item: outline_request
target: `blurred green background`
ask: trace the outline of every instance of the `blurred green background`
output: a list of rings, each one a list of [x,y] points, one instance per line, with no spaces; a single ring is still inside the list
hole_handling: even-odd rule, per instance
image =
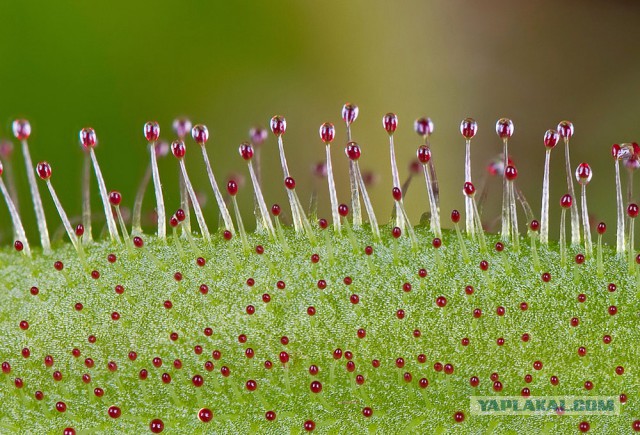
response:
[[[53,182],[69,215],[79,216],[82,152],[77,142],[79,128],[94,126],[100,143],[96,151],[109,189],[120,190],[129,206],[148,162],[142,127],[146,120],[159,120],[163,139],[174,140],[170,122],[179,114],[209,126],[211,137],[208,147],[220,185],[235,171],[247,176],[246,166],[237,153],[237,145],[248,138],[248,129],[257,123],[267,127],[271,115],[283,114],[289,123],[284,145],[299,192],[306,202],[316,182],[320,186],[319,215],[330,216],[325,181],[313,179],[312,168],[325,151],[316,132],[323,121],[335,122],[337,129],[334,157],[340,201],[348,202],[348,165],[342,149],[346,134],[339,113],[346,100],[358,104],[361,113],[352,130],[362,149],[361,167],[379,175],[370,190],[380,221],[386,221],[392,207],[387,135],[381,125],[382,114],[393,110],[400,118],[395,142],[402,179],[420,141],[413,131],[414,118],[429,115],[435,124],[432,146],[441,185],[443,220],[447,224],[451,208],[463,209],[462,193],[464,146],[458,127],[461,119],[470,115],[478,120],[479,132],[472,145],[473,178],[480,184],[488,161],[502,150],[494,128],[498,117],[512,117],[516,128],[509,148],[520,172],[519,183],[538,215],[544,156],[542,134],[565,118],[575,123],[571,163],[590,162],[595,176],[588,190],[593,218],[615,224],[614,172],[609,150],[611,143],[632,141],[640,138],[640,82],[637,75],[640,64],[640,3],[633,1],[512,2],[508,1],[345,1],[220,2],[163,0],[152,2],[113,1],[3,2],[0,32],[0,135],[11,139],[11,120],[21,116],[30,120],[34,131],[29,141],[34,161],[47,160],[53,165]],[[262,148],[266,202],[286,204],[275,139],[272,134]],[[188,143],[187,162],[194,185],[209,198],[204,209],[213,226],[217,213],[200,156],[192,141]],[[559,213],[556,200],[566,191],[561,147],[552,154],[552,236],[557,237]],[[159,163],[169,211],[178,207],[177,163],[171,155]],[[32,231],[34,227],[22,157],[15,152],[13,160],[23,219]],[[428,206],[423,177],[416,179],[405,199],[414,222]],[[499,215],[500,181],[493,180],[484,218],[488,221]],[[40,185],[52,232],[60,225],[45,187]],[[245,216],[251,215],[252,199],[248,182],[238,196]],[[0,221],[4,241],[12,237],[5,205],[0,208]],[[100,212],[97,192],[94,188],[93,213]],[[154,204],[150,190],[144,202],[149,210]]]

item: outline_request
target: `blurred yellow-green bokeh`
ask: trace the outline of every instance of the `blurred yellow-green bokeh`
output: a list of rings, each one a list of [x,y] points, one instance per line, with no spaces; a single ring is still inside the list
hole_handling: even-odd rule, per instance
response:
[[[238,197],[247,219],[253,206],[246,166],[237,153],[238,144],[247,139],[248,128],[258,123],[266,127],[271,116],[282,113],[289,121],[284,148],[304,203],[316,184],[319,189],[319,215],[330,217],[326,181],[313,178],[312,167],[325,156],[318,134],[318,125],[327,120],[337,125],[334,159],[340,201],[348,202],[348,164],[343,152],[346,131],[340,119],[340,107],[349,100],[360,107],[360,115],[353,127],[354,138],[362,146],[361,166],[379,176],[370,190],[380,221],[386,221],[392,208],[388,140],[380,119],[391,110],[400,116],[396,144],[402,180],[420,142],[412,128],[415,117],[430,116],[436,125],[431,145],[441,184],[443,222],[448,223],[449,210],[462,207],[464,143],[457,128],[462,117],[476,117],[480,129],[472,145],[473,178],[480,184],[488,161],[502,150],[494,129],[499,117],[513,118],[516,131],[510,143],[511,156],[520,170],[518,182],[538,216],[544,157],[543,133],[564,118],[575,123],[575,135],[571,145],[573,168],[581,161],[590,162],[595,176],[588,190],[592,216],[615,226],[614,167],[608,152],[612,143],[640,139],[640,3],[633,1],[393,1],[272,1],[148,1],[40,1],[2,2],[0,33],[0,135],[11,139],[11,121],[17,117],[29,118],[33,129],[30,145],[34,161],[47,160],[53,165],[53,182],[69,215],[80,216],[82,152],[78,144],[78,131],[85,126],[95,127],[99,140],[98,155],[109,189],[119,189],[129,207],[147,165],[147,152],[141,128],[146,120],[158,120],[165,140],[174,140],[170,122],[179,114],[210,127],[211,141],[207,144],[220,185],[235,171],[248,178]],[[287,205],[275,140],[272,134],[261,150],[266,202]],[[192,142],[188,142],[187,161],[193,183],[207,198],[205,212],[213,227],[218,214],[199,153]],[[559,214],[558,200],[566,191],[563,151],[559,147],[552,154],[552,235],[557,238]],[[12,162],[20,197],[20,209],[33,243],[37,244],[22,155],[16,152]],[[159,163],[169,211],[178,208],[177,163],[171,155]],[[405,199],[414,222],[428,206],[423,177],[417,177]],[[501,181],[493,179],[484,211],[487,223],[499,214]],[[52,232],[61,225],[43,183],[40,187]],[[10,220],[3,203],[0,213],[3,242],[11,238]],[[97,192],[94,188],[93,213],[100,213]],[[148,191],[144,208],[153,208],[153,195]]]

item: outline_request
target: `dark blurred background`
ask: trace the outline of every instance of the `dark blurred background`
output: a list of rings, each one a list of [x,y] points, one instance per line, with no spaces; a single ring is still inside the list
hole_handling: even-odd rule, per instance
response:
[[[519,183],[538,216],[544,157],[543,133],[564,118],[573,121],[576,130],[571,146],[573,168],[581,161],[590,162],[595,176],[588,190],[593,218],[615,224],[614,169],[609,153],[610,144],[640,139],[640,45],[640,3],[633,1],[485,1],[479,2],[447,1],[208,2],[163,0],[152,2],[2,2],[0,33],[0,136],[11,138],[11,120],[23,116],[31,121],[33,133],[29,141],[34,161],[47,160],[53,165],[53,182],[69,214],[79,216],[82,152],[78,144],[79,128],[94,126],[100,143],[96,151],[110,189],[120,190],[129,207],[147,165],[147,151],[141,128],[148,119],[160,121],[162,137],[172,141],[171,121],[181,114],[208,126],[212,137],[207,147],[221,186],[233,171],[245,175],[248,182],[237,197],[247,218],[253,208],[246,166],[237,153],[237,145],[248,138],[248,129],[257,123],[266,127],[272,115],[283,114],[289,123],[284,146],[304,203],[317,183],[320,188],[319,215],[330,216],[325,180],[314,180],[312,167],[325,156],[317,127],[326,120],[337,125],[334,159],[340,201],[348,202],[348,164],[343,152],[346,131],[340,119],[341,106],[348,101],[358,104],[361,113],[353,128],[354,139],[362,145],[361,167],[378,175],[370,190],[380,221],[386,221],[392,207],[387,135],[380,124],[383,114],[391,110],[399,115],[396,147],[402,180],[420,142],[412,128],[415,117],[430,116],[435,124],[432,147],[441,183],[443,222],[448,223],[449,210],[462,207],[464,144],[458,125],[468,115],[478,120],[479,132],[472,145],[473,178],[480,184],[488,161],[502,150],[494,129],[497,118],[510,117],[516,126],[509,150],[519,170]],[[262,149],[264,182],[268,202],[286,203],[275,139],[271,134]],[[187,161],[193,183],[208,199],[204,210],[214,226],[217,212],[199,153],[192,141],[188,142]],[[552,154],[552,236],[557,238],[560,196],[566,192],[563,152],[559,146]],[[22,158],[16,140],[13,162],[23,219],[30,230],[34,228]],[[177,208],[177,161],[170,155],[160,163],[168,210]],[[423,176],[415,179],[405,201],[415,222],[428,205]],[[487,221],[499,215],[500,181],[494,179],[484,213]],[[44,184],[40,184],[51,230],[60,226]],[[5,241],[12,236],[5,205],[0,206],[0,221]],[[144,201],[147,209],[154,207],[151,190]],[[93,211],[100,212],[96,188]]]

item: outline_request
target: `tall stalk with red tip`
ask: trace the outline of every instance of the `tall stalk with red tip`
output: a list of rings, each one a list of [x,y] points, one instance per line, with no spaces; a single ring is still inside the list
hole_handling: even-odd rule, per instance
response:
[[[507,118],[500,118],[496,124],[496,133],[503,142],[503,155],[504,165],[505,169],[509,165],[508,146],[508,141],[514,131],[513,122]],[[506,177],[503,177],[503,191],[502,214],[502,226],[501,233],[504,240],[508,238],[511,231],[511,221],[510,216],[511,216],[508,205],[510,198],[508,187],[508,181]]]
[[[574,189],[570,159],[569,146],[569,142],[574,133],[574,128],[572,123],[566,120],[560,122],[557,127],[557,131],[564,141],[565,147],[565,163],[568,193],[574,198],[576,197]],[[577,204],[574,200],[571,206],[571,244],[574,245],[580,244],[581,240],[580,222]]]
[[[581,197],[582,219],[584,237],[585,251],[587,255],[592,255],[593,250],[587,205],[586,192],[586,187],[592,179],[592,172],[590,166],[586,163],[581,163],[576,169],[575,174],[576,180],[581,186]]]
[[[324,123],[320,126],[319,133],[321,140],[325,143],[326,159],[326,166],[330,200],[333,223],[335,231],[340,231],[341,227],[340,218],[338,211],[338,206],[337,193],[335,185],[331,155],[331,144],[335,137],[335,128],[333,124],[329,123]]]
[[[83,128],[79,134],[80,143],[89,153],[93,166],[100,193],[108,229],[112,241],[120,244],[120,238],[110,205],[106,186],[94,149],[97,144],[97,138],[95,132],[92,128]]]
[[[465,140],[465,170],[464,175],[465,183],[472,183],[471,172],[471,139],[477,134],[477,124],[475,120],[471,118],[465,118],[460,125],[460,131]],[[472,198],[467,194],[465,197],[465,216],[466,230],[467,234],[472,236],[475,234],[474,227],[474,221],[473,217],[474,215]]]
[[[550,157],[552,149],[557,145],[559,138],[559,134],[554,130],[550,129],[545,132],[544,138],[545,154],[545,161],[543,181],[540,230],[540,242],[544,245],[548,245],[549,229],[549,199],[550,181],[549,177],[550,167]]]
[[[389,138],[390,159],[391,167],[393,188],[401,188],[395,153],[394,138],[394,134],[397,128],[398,118],[394,113],[388,113],[383,116],[382,123],[385,130],[388,134]],[[400,202],[396,201],[396,211],[395,215],[396,219],[396,226],[402,229],[405,229],[405,221],[400,209]]]
[[[29,185],[41,241],[41,245],[45,254],[50,253],[51,249],[50,241],[47,224],[40,194],[38,189],[34,171],[34,167],[31,158],[27,141],[31,133],[31,127],[29,122],[24,119],[17,119],[12,124],[12,129],[14,136],[22,143],[22,150],[25,162]]]
[[[351,159],[349,163],[350,185],[352,205],[352,212],[353,226],[357,228],[362,224],[362,214],[360,204],[360,200],[359,185],[355,173],[354,163]],[[347,142],[352,142],[351,125],[357,119],[359,112],[358,106],[347,102],[343,107],[341,112],[342,118],[346,125],[347,135]]]

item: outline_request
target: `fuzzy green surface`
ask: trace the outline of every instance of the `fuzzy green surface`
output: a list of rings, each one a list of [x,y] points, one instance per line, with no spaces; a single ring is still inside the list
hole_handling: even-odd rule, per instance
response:
[[[303,422],[312,418],[318,433],[488,433],[577,433],[580,421],[588,421],[595,432],[628,433],[640,413],[639,393],[640,339],[637,280],[629,274],[627,262],[605,246],[605,276],[598,277],[594,257],[579,266],[573,262],[574,250],[570,250],[569,265],[561,268],[557,246],[548,249],[537,246],[542,268],[534,270],[528,238],[521,238],[521,254],[513,253],[508,244],[503,255],[492,249],[497,237],[488,236],[489,253],[481,254],[476,241],[466,240],[471,260],[465,264],[454,232],[445,231],[441,249],[431,247],[432,234],[420,225],[416,230],[420,247],[413,251],[407,236],[392,240],[389,227],[383,228],[383,242],[374,242],[367,227],[356,232],[357,250],[349,237],[316,232],[317,246],[310,245],[306,237],[284,229],[291,253],[286,256],[280,244],[256,233],[249,236],[252,252],[245,254],[238,236],[228,243],[218,234],[209,246],[197,238],[197,253],[186,239],[180,239],[182,256],[171,237],[166,245],[147,235],[144,248],[131,253],[123,246],[100,242],[86,248],[88,268],[84,269],[71,245],[62,245],[46,258],[37,251],[31,261],[6,248],[0,254],[0,361],[11,362],[11,374],[0,374],[0,433],[61,433],[68,426],[80,433],[148,433],[151,419],[162,418],[166,433],[304,433]],[[470,395],[517,396],[525,385],[533,397],[548,395],[629,396],[619,416],[475,416],[469,410]],[[336,361],[332,354],[335,348],[352,351],[356,370],[348,373],[345,356]],[[214,420],[205,424],[196,417],[202,407],[213,410]],[[454,364],[452,375],[434,371],[434,362]],[[504,391],[494,393],[490,374],[498,372]],[[121,418],[111,419],[106,412],[112,404],[122,409]],[[322,382],[323,392],[316,395],[309,390],[314,378]],[[196,389],[190,379],[197,373],[204,377],[204,386]],[[286,368],[278,359],[281,350],[291,354]],[[258,389],[251,393],[244,386],[248,379],[256,380]],[[456,424],[453,416],[458,410],[465,413],[465,421]],[[55,410],[57,400],[68,404],[65,414]],[[434,303],[439,295],[448,298],[444,309]],[[320,367],[317,377],[308,374],[311,363]],[[265,411],[276,411],[276,421],[266,421]],[[490,270],[482,273],[478,263],[486,258]],[[66,265],[61,273],[52,266],[57,259]],[[479,387],[471,388],[469,377],[479,376]],[[53,367],[43,365],[46,354],[54,357]],[[13,386],[16,376],[25,381],[22,390]],[[84,361],[88,356],[95,361],[95,368],[86,368]],[[147,381],[137,376],[142,368],[150,371]],[[118,255],[115,265],[106,261],[109,252]],[[552,274],[549,284],[540,280],[543,271]],[[33,398],[36,389],[45,392],[42,402]],[[372,407],[373,417],[363,417],[362,408]],[[195,264],[198,255],[207,259],[204,268]],[[402,370],[394,364],[400,356],[407,362]],[[108,361],[117,362],[117,372],[107,370]],[[57,383],[51,375],[57,369],[64,377]],[[361,297],[357,306],[349,302],[352,293]],[[163,358],[160,369],[152,365],[153,357]],[[430,384],[421,389],[417,381],[425,376]],[[171,384],[163,384],[161,374],[170,373]],[[258,244],[265,246],[263,256],[252,250]],[[29,321],[28,331],[19,329],[21,319]],[[222,365],[230,368],[230,377],[220,375]],[[539,372],[532,368],[537,359],[545,365]],[[215,363],[213,372],[204,369],[206,360]],[[577,356],[579,346],[587,347],[586,357]],[[617,365],[625,366],[624,376],[615,375]],[[105,395],[98,399],[92,391],[99,386]],[[121,296],[113,290],[118,283],[126,289]],[[616,283],[617,292],[607,292],[607,283]],[[617,316],[608,314],[609,305],[617,305]],[[375,250],[369,258],[363,251],[367,244]],[[316,252],[321,258],[314,266],[309,257]],[[356,385],[355,375],[364,375],[364,385]],[[420,267],[429,270],[426,279],[418,276]],[[199,293],[201,283],[210,287],[207,295]],[[483,316],[475,320],[472,311],[480,307]],[[20,356],[24,346],[31,350],[30,358]],[[250,346],[256,353],[251,360],[244,353]],[[364,340],[357,337],[359,327],[367,330]],[[583,388],[587,379],[595,385],[590,392]],[[253,316],[244,311],[249,304],[256,306]],[[570,326],[572,316],[581,319],[578,327]],[[559,386],[550,385],[551,375],[559,377]],[[321,278],[328,283],[323,291],[316,286]],[[505,316],[496,315],[498,305],[506,308]],[[613,337],[611,344],[603,344],[604,333]],[[131,350],[139,355],[133,363],[127,356]],[[475,288],[473,295],[464,294],[467,284]],[[422,352],[428,357],[423,365],[416,358]],[[92,382],[85,384],[80,377],[90,373]],[[579,293],[587,294],[586,303],[577,302]],[[73,347],[82,350],[79,359],[72,356]],[[39,287],[39,296],[30,295],[31,286]],[[92,279],[90,270],[99,270],[100,279]],[[247,334],[246,344],[238,343],[239,334]],[[212,359],[214,349],[222,352],[220,360]],[[174,359],[181,359],[182,369],[173,368]],[[526,373],[534,376],[530,385],[523,381]],[[287,284],[283,291],[275,286],[280,279]],[[411,292],[402,291],[404,282],[412,284]],[[400,308],[407,313],[402,320],[395,315]],[[315,316],[307,315],[309,305],[317,309]],[[413,376],[409,384],[402,377],[406,371]],[[269,303],[262,302],[264,292],[272,295]],[[110,315],[116,310],[122,316],[115,322]],[[211,327],[214,335],[206,337],[202,330]],[[184,275],[180,283],[173,278],[176,271]],[[273,369],[265,369],[264,360],[273,361]],[[495,344],[498,337],[505,337],[504,347]],[[168,338],[173,331],[180,335],[176,342]],[[195,345],[204,347],[201,356],[194,352]],[[165,300],[172,300],[173,309],[163,307]],[[520,302],[528,302],[529,310],[521,311]],[[469,337],[470,345],[461,346],[462,337]],[[380,359],[380,368],[373,368],[372,359]],[[520,341],[523,333],[531,334],[528,342]],[[286,346],[279,341],[285,335],[290,339]],[[256,281],[252,288],[246,284],[248,277]],[[80,312],[73,308],[79,301],[84,307]],[[344,283],[346,275],[353,279],[351,286]]]

